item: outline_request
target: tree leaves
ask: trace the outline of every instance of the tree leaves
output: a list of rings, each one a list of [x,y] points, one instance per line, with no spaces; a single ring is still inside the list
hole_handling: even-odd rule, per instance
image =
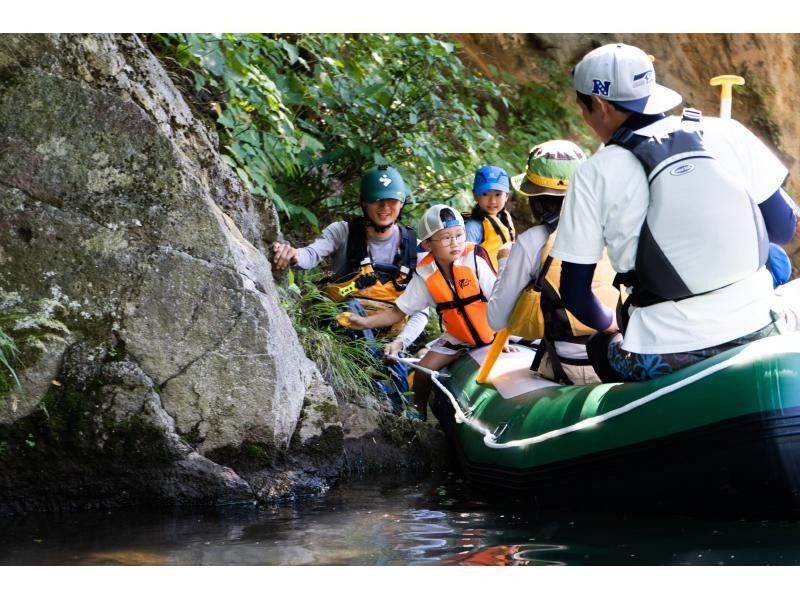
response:
[[[564,108],[549,85],[513,86],[511,78],[496,71],[495,81],[484,79],[465,67],[457,55],[457,44],[441,35],[323,34],[250,34],[246,35],[174,34],[158,36],[162,52],[193,72],[193,87],[225,90],[215,109],[226,158],[254,193],[271,199],[285,216],[315,224],[343,217],[342,209],[359,210],[357,185],[362,173],[374,164],[388,162],[400,170],[411,191],[423,201],[458,200],[466,208],[472,201],[470,190],[474,170],[484,163],[496,163],[511,172],[523,168],[530,144],[575,130],[576,112]],[[502,109],[505,121],[506,135],[499,131]],[[426,208],[422,205],[405,210],[407,215]]]

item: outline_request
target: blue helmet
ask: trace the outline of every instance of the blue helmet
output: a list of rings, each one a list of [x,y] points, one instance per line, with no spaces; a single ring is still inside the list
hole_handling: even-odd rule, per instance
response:
[[[475,195],[481,195],[490,190],[497,190],[506,192],[510,192],[510,180],[506,171],[499,167],[490,165],[486,165],[478,169],[475,175],[472,190]]]

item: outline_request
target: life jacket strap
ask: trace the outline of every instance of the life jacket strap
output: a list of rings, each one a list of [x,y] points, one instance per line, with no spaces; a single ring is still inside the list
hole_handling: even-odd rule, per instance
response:
[[[702,112],[697,109],[689,107],[685,107],[682,112],[682,116],[681,120],[683,121],[700,122],[702,117]]]
[[[555,345],[549,337],[545,336],[541,340],[530,367],[530,371],[538,371],[542,360],[545,354],[549,354],[551,367],[553,371],[553,380],[564,385],[573,385],[573,383],[564,371],[561,361],[555,349]]]
[[[458,309],[468,305],[477,301],[487,301],[482,292],[467,298],[458,297],[453,300],[437,304],[436,308],[439,313],[445,310],[454,309]]]

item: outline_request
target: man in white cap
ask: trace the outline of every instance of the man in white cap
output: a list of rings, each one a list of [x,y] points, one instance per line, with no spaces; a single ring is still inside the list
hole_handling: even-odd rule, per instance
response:
[[[680,94],[656,83],[655,69],[649,57],[641,49],[616,42],[590,51],[574,68],[573,79],[583,118],[606,146],[579,167],[569,185],[552,254],[563,261],[560,291],[567,308],[584,323],[601,332],[589,342],[588,353],[603,380],[643,380],[670,373],[725,350],[777,332],[771,314],[775,301],[770,273],[765,268],[767,240],[786,245],[795,234],[796,222],[790,200],[780,187],[788,171],[760,140],[735,120],[701,117],[697,111],[684,111],[684,117],[666,117],[664,113],[682,102]],[[593,271],[605,248],[620,282],[633,291],[630,301],[618,313],[625,338],[621,338],[613,314],[598,301],[590,289]]]

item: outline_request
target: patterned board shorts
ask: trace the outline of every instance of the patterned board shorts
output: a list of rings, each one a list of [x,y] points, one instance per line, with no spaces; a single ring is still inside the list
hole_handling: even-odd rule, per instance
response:
[[[744,344],[779,333],[778,327],[773,323],[767,326],[747,335],[713,347],[697,350],[678,353],[650,354],[631,353],[622,349],[622,335],[618,333],[609,342],[607,355],[610,366],[624,381],[640,381],[652,379],[675,372],[717,354]]]

